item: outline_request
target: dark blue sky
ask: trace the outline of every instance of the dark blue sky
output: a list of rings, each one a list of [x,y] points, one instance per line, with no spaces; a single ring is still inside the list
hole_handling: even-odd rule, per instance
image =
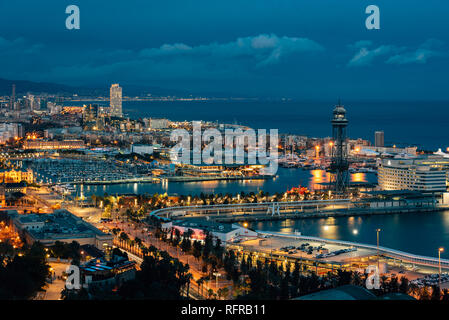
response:
[[[406,99],[449,99],[448,81],[449,61],[449,0],[408,1],[396,0],[236,0],[140,0],[118,1],[94,0],[18,0],[14,1],[0,1],[0,78],[55,82],[73,85],[107,86],[112,82],[119,82],[126,85],[152,86],[196,92],[220,92],[245,96],[289,97],[303,99]],[[65,8],[72,4],[78,5],[81,12],[81,30],[67,30],[65,26]],[[381,30],[366,30],[365,25],[365,9],[370,3],[380,7]]]

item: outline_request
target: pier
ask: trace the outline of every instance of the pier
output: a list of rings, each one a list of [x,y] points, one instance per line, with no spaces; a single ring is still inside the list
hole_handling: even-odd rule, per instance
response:
[[[433,201],[415,203],[405,202],[401,203],[388,201],[389,205],[378,206],[378,204],[374,205],[369,204],[373,202],[359,201],[352,201],[349,199],[338,199],[334,200],[315,200],[284,202],[271,202],[216,205],[190,206],[171,207],[159,209],[150,213],[151,216],[162,217],[166,219],[174,218],[179,219],[186,219],[192,217],[202,217],[221,222],[258,221],[290,219],[315,218],[346,216],[405,213],[420,212],[431,212],[448,209],[448,205],[441,205]]]

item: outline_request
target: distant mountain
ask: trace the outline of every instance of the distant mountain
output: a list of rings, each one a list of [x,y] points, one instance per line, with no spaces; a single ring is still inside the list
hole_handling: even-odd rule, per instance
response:
[[[108,90],[100,90],[96,88],[79,87],[75,87],[64,85],[52,83],[40,82],[35,82],[24,80],[9,80],[0,78],[0,95],[10,95],[12,90],[12,84],[16,84],[16,96],[25,94],[29,92],[32,93],[47,93],[52,94],[71,95],[75,94],[84,95],[98,95],[105,94]]]
[[[0,78],[0,95],[10,95],[12,91],[12,85],[16,84],[16,96],[23,95],[27,93],[32,93],[36,94],[43,93],[65,95],[70,95],[77,94],[80,96],[105,96],[109,95],[109,85],[102,86],[101,88],[97,87],[78,87],[52,83],[42,82],[36,82],[24,80],[9,80]],[[137,96],[149,94],[149,93],[154,96],[165,96],[169,95],[180,96],[189,96],[189,93],[179,90],[174,90],[148,86],[142,86],[128,85],[125,83],[121,83],[123,90],[123,94],[126,96]]]

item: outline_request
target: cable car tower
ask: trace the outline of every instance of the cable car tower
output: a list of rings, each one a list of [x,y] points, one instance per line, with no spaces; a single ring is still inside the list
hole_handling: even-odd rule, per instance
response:
[[[346,111],[339,101],[337,106],[333,109],[333,117],[331,121],[333,133],[333,144],[331,152],[331,162],[330,166],[331,180],[331,187],[337,196],[341,196],[344,195],[349,184],[349,164],[347,154],[347,129],[348,121],[346,118]]]

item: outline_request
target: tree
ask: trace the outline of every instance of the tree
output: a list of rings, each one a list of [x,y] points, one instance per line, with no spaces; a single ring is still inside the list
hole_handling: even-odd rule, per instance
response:
[[[46,253],[42,244],[35,242],[32,246],[24,249],[22,255],[15,255],[13,259],[5,264],[0,265],[0,299],[5,300],[15,299],[24,300],[29,299],[34,296],[37,292],[42,290],[46,283],[46,279],[50,275],[49,266],[46,262]]]
[[[122,231],[119,236],[119,239],[126,242],[127,241],[130,239],[128,235],[124,232]]]
[[[208,298],[211,299],[213,297],[214,293],[215,292],[211,289],[208,289]]]
[[[197,278],[196,282],[198,286],[198,291],[201,295],[202,295],[202,286],[204,282],[204,278],[202,277],[198,279]],[[201,293],[200,293],[200,289],[201,289]]]
[[[399,292],[403,293],[404,294],[408,294],[409,290],[410,290],[409,281],[406,277],[401,277],[399,288]]]
[[[181,250],[186,253],[190,251],[191,247],[191,243],[190,239],[184,237],[181,243]]]
[[[437,286],[432,286],[432,291],[431,300],[437,301],[441,300],[441,291],[439,287]]]
[[[420,295],[419,300],[430,300],[431,296],[429,292],[429,290],[427,286],[424,286],[420,291]]]

